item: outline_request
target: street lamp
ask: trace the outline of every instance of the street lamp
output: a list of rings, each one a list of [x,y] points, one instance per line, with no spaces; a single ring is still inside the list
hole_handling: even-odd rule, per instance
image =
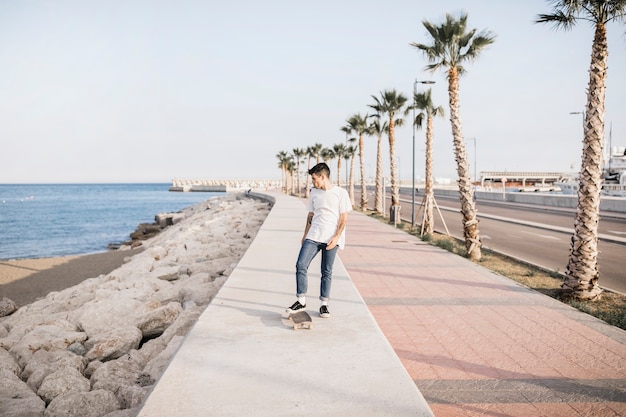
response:
[[[420,81],[416,79],[413,85],[413,116],[412,125],[413,129],[412,148],[412,197],[411,220],[411,227],[414,228],[415,224],[415,136],[416,132],[415,121],[415,112],[417,88],[417,84],[435,84],[435,81],[426,80],[424,81]]]
[[[578,114],[582,115],[582,121],[583,129],[584,131],[585,117],[585,112],[583,111],[581,112],[571,112],[568,114],[574,115]]]

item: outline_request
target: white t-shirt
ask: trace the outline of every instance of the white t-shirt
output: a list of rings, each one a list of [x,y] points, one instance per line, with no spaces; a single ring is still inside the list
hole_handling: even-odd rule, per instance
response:
[[[327,243],[336,233],[341,213],[351,212],[352,208],[349,196],[346,190],[338,186],[333,186],[331,189],[325,190],[314,188],[311,191],[307,207],[309,212],[313,212],[313,217],[311,225],[306,238],[318,242]],[[338,246],[343,249],[345,246],[345,228],[339,239]]]

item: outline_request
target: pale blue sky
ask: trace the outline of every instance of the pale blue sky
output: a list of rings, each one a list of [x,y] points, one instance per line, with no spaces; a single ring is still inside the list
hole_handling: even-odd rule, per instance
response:
[[[426,60],[409,42],[431,43],[421,23],[425,18],[439,24],[447,13],[469,12],[469,27],[490,30],[498,37],[461,79],[461,115],[465,137],[477,139],[477,171],[498,170],[570,171],[579,169],[582,133],[581,116],[568,113],[584,109],[593,29],[582,22],[570,32],[554,31],[550,26],[533,24],[537,14],[551,11],[545,0],[385,1],[357,0],[283,1],[137,0],[0,0],[0,183],[57,182],[169,182],[173,178],[281,178],[275,154],[320,142],[327,147],[346,140],[340,129],[354,112],[365,112],[381,90],[395,88],[410,97],[415,79],[437,81],[432,87],[435,104],[447,107],[447,84],[443,73],[424,73]],[[611,123],[613,145],[626,145],[626,43],[623,25],[609,26],[609,67],[606,101],[607,138]],[[448,117],[435,120],[435,176],[454,178],[456,173]],[[412,132],[408,124],[396,132],[401,177],[410,179]],[[365,147],[367,176],[374,174],[375,138],[367,138]],[[424,131],[417,131],[417,174],[423,173]],[[467,144],[473,173],[473,141]]]

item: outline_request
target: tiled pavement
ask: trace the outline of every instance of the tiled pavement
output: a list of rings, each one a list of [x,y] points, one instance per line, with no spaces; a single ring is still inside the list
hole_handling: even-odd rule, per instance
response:
[[[530,290],[456,255],[451,254],[359,212],[352,212],[349,218],[346,249],[340,252],[340,259],[384,334],[437,417],[463,416],[626,416],[626,333],[537,292]]]

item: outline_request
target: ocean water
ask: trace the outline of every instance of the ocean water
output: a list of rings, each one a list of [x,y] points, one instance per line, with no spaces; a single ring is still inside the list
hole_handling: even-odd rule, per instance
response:
[[[174,212],[225,193],[191,192],[168,192],[169,184],[0,184],[0,260],[26,258],[53,257],[106,251],[110,243],[118,243],[128,240],[140,223],[152,223],[157,213]]]

